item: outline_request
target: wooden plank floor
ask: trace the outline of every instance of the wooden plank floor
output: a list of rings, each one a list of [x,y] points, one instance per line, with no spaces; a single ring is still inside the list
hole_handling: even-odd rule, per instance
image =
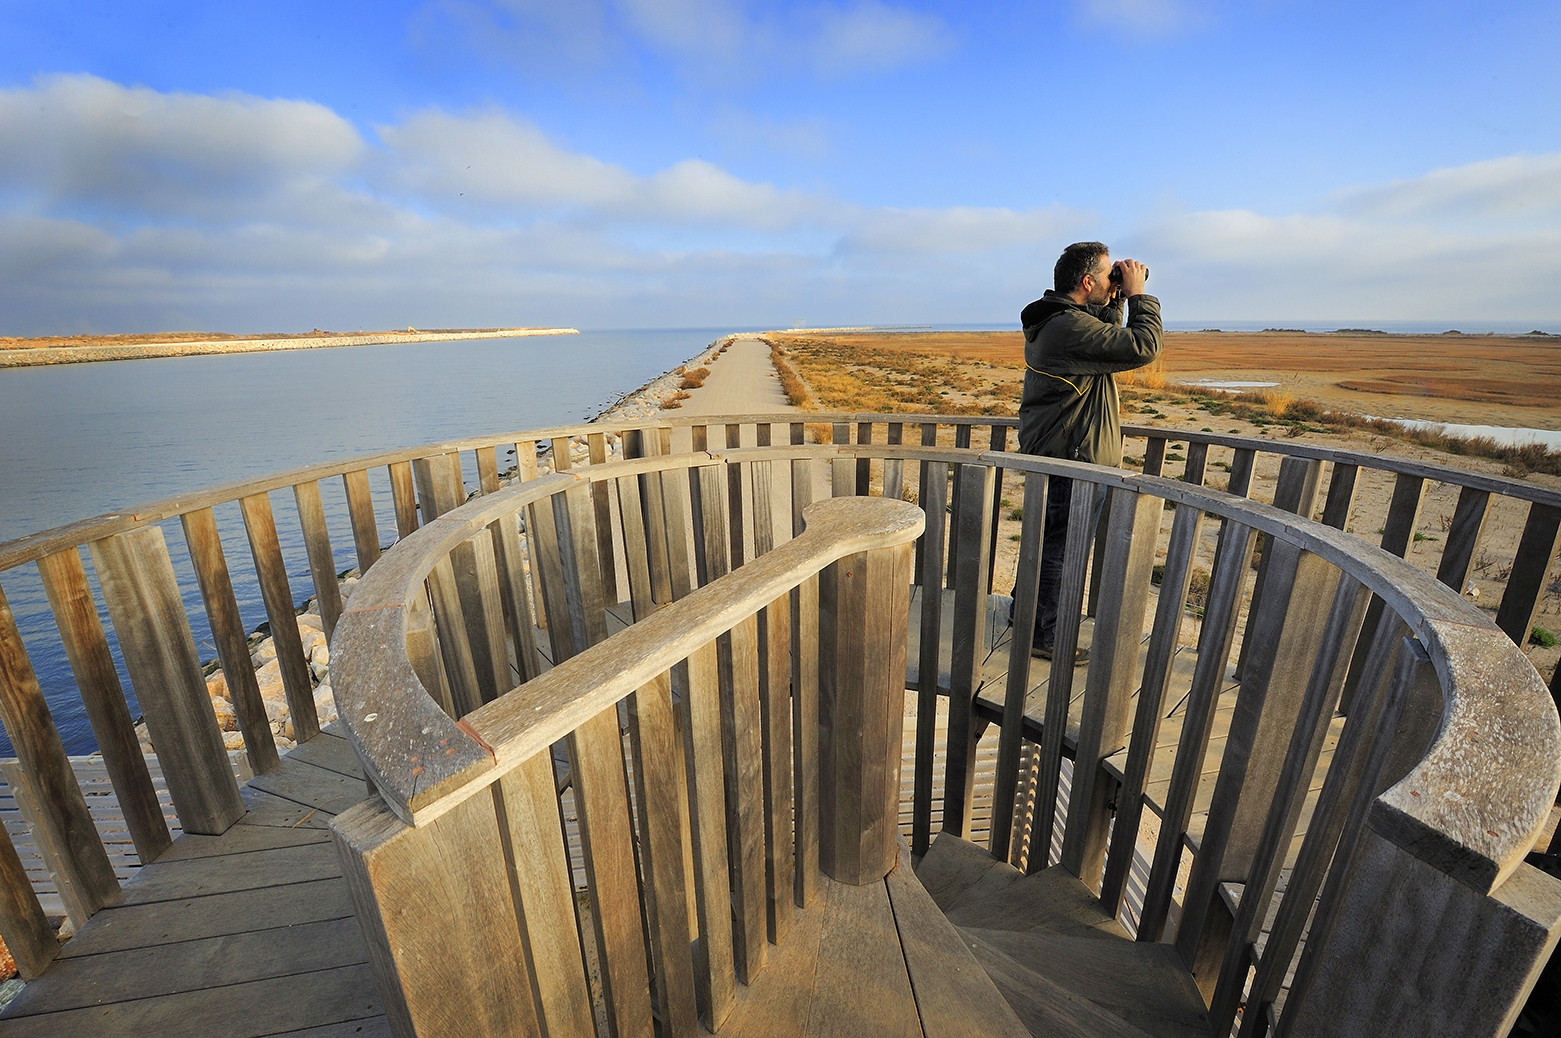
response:
[[[99,912],[68,942],[44,976],[27,984],[0,1015],[0,1036],[200,1036],[206,1038],[385,1036],[389,1033],[327,828],[329,818],[365,797],[367,786],[347,741],[329,731],[285,756],[279,769],[252,780],[241,790],[248,812],[221,837],[181,835],[166,853],[126,881],[120,902]]]

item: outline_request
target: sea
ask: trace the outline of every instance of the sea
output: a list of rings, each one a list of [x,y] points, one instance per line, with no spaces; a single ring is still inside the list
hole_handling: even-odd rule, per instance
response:
[[[582,422],[738,328],[583,331],[574,335],[395,344],[0,369],[0,543],[64,524],[184,493],[315,463],[445,440]],[[0,587],[16,619],[62,740],[70,754],[92,753],[96,746],[34,564],[0,574]],[[215,509],[246,631],[266,620],[241,519],[236,504]],[[216,657],[177,519],[162,524],[203,661]],[[308,565],[289,492],[277,493],[274,506],[295,602],[313,594]],[[355,565],[344,492],[338,478],[321,484],[338,570]],[[395,529],[386,473],[371,471],[382,538]],[[120,673],[135,717],[134,686]],[[0,739],[0,757],[13,755],[8,741]]]

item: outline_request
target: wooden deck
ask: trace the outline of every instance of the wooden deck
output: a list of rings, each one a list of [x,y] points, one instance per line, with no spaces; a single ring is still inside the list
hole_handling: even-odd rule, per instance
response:
[[[248,813],[220,837],[181,835],[170,850],[125,882],[120,903],[101,911],[69,941],[43,977],[28,983],[0,1015],[0,1036],[207,1036],[229,1038],[287,1035],[327,1038],[389,1035],[327,826],[330,817],[365,797],[367,786],[347,741],[328,731],[284,757],[280,768],[250,781],[241,791]]]

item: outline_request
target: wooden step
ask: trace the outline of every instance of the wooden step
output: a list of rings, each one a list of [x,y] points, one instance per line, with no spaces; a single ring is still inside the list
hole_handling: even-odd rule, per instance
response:
[[[968,899],[948,912],[949,920],[960,927],[1013,932],[1039,931],[1055,935],[1081,938],[1130,940],[1127,932],[1117,920],[1103,910],[1097,898],[1074,876],[1060,864],[1017,881],[981,899]]]
[[[1208,1038],[1208,1015],[1201,996],[1171,945],[1064,935],[1037,928],[1027,931],[960,928],[978,958],[1008,996],[1003,977],[1011,976],[1016,964],[1078,998],[1085,999],[1142,1032],[1160,1038]],[[1043,998],[1056,992],[1049,986],[1039,992]]]
[[[1022,877],[1022,872],[1004,862],[998,861],[985,849],[948,833],[938,833],[915,869],[916,877],[939,909],[946,913],[968,893],[977,891],[982,895],[993,893]]]

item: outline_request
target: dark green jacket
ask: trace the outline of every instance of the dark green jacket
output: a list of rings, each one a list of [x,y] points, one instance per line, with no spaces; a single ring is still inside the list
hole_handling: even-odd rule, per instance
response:
[[[1162,336],[1159,301],[1154,296],[1140,295],[1128,300],[1126,326],[1122,327],[1122,300],[1102,306],[1075,303],[1066,296],[1050,291],[1022,311],[1027,369],[1020,409],[1019,441],[1022,452],[1116,467],[1121,461],[1122,442],[1118,392],[1112,373],[1141,367],[1153,361],[1161,348]]]

